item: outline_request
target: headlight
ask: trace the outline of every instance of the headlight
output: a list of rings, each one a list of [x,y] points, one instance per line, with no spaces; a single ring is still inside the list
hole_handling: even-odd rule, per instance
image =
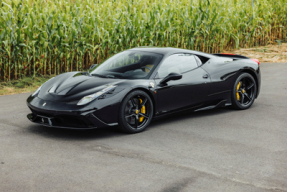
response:
[[[84,97],[76,104],[78,105],[84,105],[94,100],[100,96],[112,90],[116,87],[115,85],[111,85],[102,90],[97,92],[97,93],[92,94]]]

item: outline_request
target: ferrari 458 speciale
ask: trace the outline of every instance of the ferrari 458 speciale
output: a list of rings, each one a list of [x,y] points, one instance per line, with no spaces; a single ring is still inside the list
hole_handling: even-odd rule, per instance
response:
[[[59,128],[82,129],[91,129],[118,125],[121,130],[130,133],[136,133],[145,130],[153,118],[184,110],[199,111],[218,107],[231,106],[237,109],[246,109],[250,107],[259,94],[261,81],[259,61],[239,55],[227,54],[210,54],[189,50],[173,48],[140,47],[118,53],[99,65],[94,64],[88,71],[84,72],[79,71],[63,73],[49,80],[36,90],[27,100],[27,104],[32,113],[28,114],[28,120],[46,126]]]

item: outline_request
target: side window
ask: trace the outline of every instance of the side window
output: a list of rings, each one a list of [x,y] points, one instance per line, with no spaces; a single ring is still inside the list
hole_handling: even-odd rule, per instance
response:
[[[197,57],[199,56],[194,55],[196,56],[194,56],[198,64],[198,66],[201,66],[202,65],[202,61]]]
[[[163,78],[167,76],[168,74],[172,73],[176,73],[181,74],[191,70],[197,68],[198,66],[197,62],[195,58],[192,54],[174,54],[165,59],[161,65],[158,71],[158,76],[159,78]]]

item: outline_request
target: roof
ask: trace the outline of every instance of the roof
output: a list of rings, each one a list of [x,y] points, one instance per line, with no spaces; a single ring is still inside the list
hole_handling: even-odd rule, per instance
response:
[[[189,53],[197,55],[199,55],[210,58],[215,57],[214,55],[202,52],[196,51],[185,49],[176,48],[168,47],[138,47],[130,49],[131,50],[145,51],[150,52],[157,53],[165,55],[169,55],[177,53],[183,53],[181,52]]]

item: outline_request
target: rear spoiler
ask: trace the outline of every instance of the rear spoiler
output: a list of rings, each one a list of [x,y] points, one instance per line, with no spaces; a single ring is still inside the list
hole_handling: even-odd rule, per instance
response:
[[[239,59],[249,59],[253,61],[254,61],[259,65],[260,63],[258,59],[251,59],[248,57],[240,55],[238,55],[230,53],[218,53],[214,54],[211,55],[215,55],[221,57],[225,57],[236,60]]]
[[[215,53],[217,54],[212,54],[220,57],[226,57],[234,59],[251,59],[245,56],[239,55],[228,53]]]

